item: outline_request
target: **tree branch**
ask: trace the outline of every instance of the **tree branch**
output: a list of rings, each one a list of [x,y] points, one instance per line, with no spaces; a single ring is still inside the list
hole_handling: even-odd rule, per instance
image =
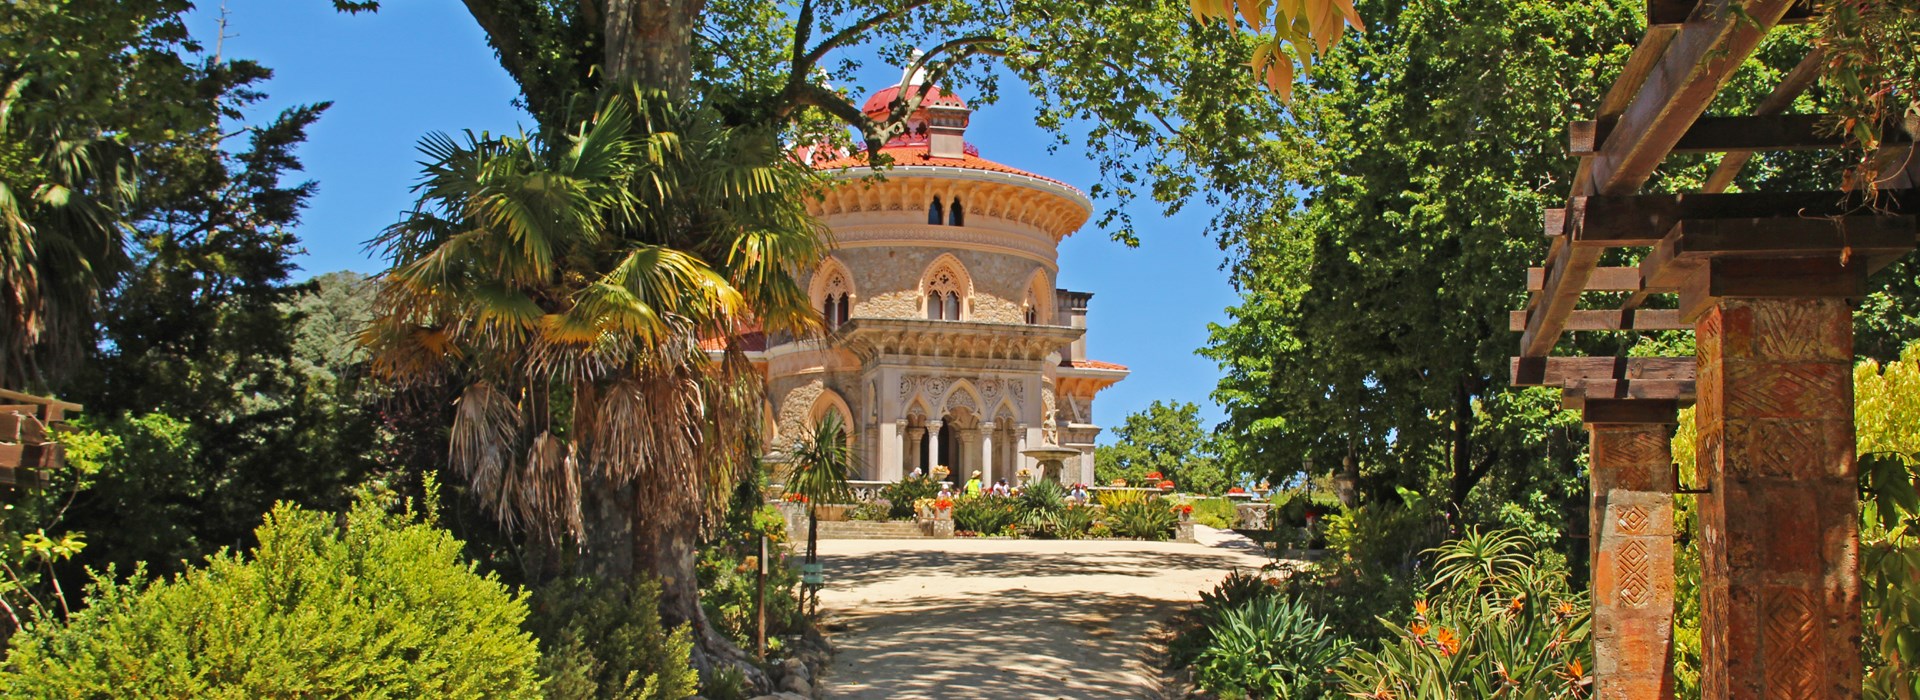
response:
[[[464,5],[488,37],[488,41],[495,49],[503,68],[514,77],[519,85],[526,86],[534,79],[525,56],[527,50],[518,32],[518,24],[504,16],[502,5],[505,0],[463,0]]]
[[[909,11],[931,4],[934,0],[908,0],[898,8],[874,14],[843,29],[827,39],[804,56],[795,61],[793,75],[802,75],[813,67],[832,50],[846,45],[874,27],[904,16]],[[800,46],[803,42],[796,42],[796,46]],[[802,31],[810,31],[809,27]]]

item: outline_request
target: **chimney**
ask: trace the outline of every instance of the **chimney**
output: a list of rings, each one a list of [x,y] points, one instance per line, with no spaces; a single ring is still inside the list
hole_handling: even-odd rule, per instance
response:
[[[929,157],[959,159],[965,156],[964,133],[968,125],[971,110],[964,106],[945,104],[926,106],[928,121],[929,143]]]

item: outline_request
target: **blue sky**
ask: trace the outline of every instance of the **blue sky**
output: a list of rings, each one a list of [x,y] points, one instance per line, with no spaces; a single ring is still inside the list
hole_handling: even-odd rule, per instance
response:
[[[307,252],[299,259],[303,277],[335,270],[379,271],[381,264],[362,249],[365,243],[413,201],[409,189],[418,173],[416,141],[430,131],[514,131],[533,124],[511,101],[517,92],[458,0],[392,0],[379,13],[350,16],[335,13],[327,0],[227,0],[226,56],[256,59],[276,71],[262,116],[296,103],[334,102],[299,154],[319,188],[299,231]],[[1209,212],[1198,203],[1180,216],[1165,219],[1152,204],[1134,207],[1142,245],[1129,249],[1090,224],[1061,245],[1061,286],[1094,293],[1088,343],[1090,357],[1129,365],[1133,375],[1099,395],[1095,420],[1110,427],[1156,399],[1198,402],[1209,423],[1222,415],[1208,398],[1220,374],[1212,362],[1193,354],[1206,340],[1206,324],[1224,320],[1224,308],[1237,300],[1219,267],[1223,255],[1201,231]],[[1088,188],[1098,177],[1093,164],[1071,145],[1049,155],[1054,136],[1033,125],[1034,101],[1016,86],[1003,81],[1001,102],[975,113],[969,136],[984,157]],[[216,33],[219,4],[203,0],[192,29],[211,47]],[[898,78],[899,69],[870,63],[863,78],[868,89]]]

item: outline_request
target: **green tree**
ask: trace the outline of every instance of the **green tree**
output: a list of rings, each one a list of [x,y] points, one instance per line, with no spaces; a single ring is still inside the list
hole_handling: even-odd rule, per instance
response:
[[[313,696],[480,698],[539,698],[537,645],[519,626],[527,616],[526,599],[462,561],[460,543],[430,520],[405,508],[396,515],[369,497],[342,515],[281,505],[269,513],[256,535],[260,545],[248,555],[221,554],[173,579],[147,581],[138,573],[122,584],[105,575],[95,582],[88,607],[65,621],[42,619],[15,636],[0,675],[0,687],[9,697],[176,697],[231,698]]]
[[[1127,416],[1115,431],[1116,443],[1096,448],[1095,459],[1096,480],[1103,484],[1119,478],[1137,483],[1143,481],[1148,473],[1158,473],[1175,483],[1182,491],[1218,495],[1237,482],[1238,478],[1224,469],[1224,462],[1214,450],[1211,436],[1200,424],[1197,405],[1192,403],[1154,401],[1147,409]]]

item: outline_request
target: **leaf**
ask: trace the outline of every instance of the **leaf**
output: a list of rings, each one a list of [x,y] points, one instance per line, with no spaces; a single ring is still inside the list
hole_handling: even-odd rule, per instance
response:
[[[1267,66],[1265,73],[1265,81],[1268,88],[1278,94],[1280,100],[1284,103],[1290,103],[1294,76],[1294,67],[1291,60],[1286,60],[1283,55],[1282,60],[1274,61]]]

